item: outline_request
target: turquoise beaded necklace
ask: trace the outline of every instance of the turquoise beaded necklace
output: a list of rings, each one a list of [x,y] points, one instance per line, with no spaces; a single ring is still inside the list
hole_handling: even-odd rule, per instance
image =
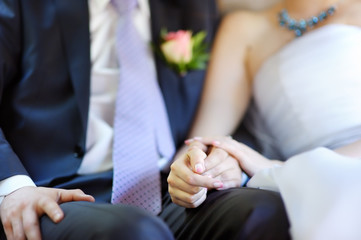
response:
[[[298,37],[302,36],[307,30],[312,28],[320,22],[324,21],[328,17],[333,15],[336,10],[336,4],[335,4],[320,12],[318,15],[310,17],[311,18],[305,19],[295,20],[288,15],[288,11],[286,9],[282,9],[280,13],[278,15],[279,25],[289,30],[294,32],[295,36]]]

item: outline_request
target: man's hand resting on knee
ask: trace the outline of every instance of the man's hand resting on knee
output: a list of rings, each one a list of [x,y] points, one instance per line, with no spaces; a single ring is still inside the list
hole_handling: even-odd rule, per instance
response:
[[[2,202],[0,210],[1,220],[8,240],[19,239],[25,239],[34,240],[41,239],[41,236],[39,224],[39,218],[44,214],[48,215],[51,220],[56,223],[60,222],[63,218],[64,214],[59,205],[61,203],[73,201],[95,201],[92,196],[84,194],[84,192],[80,190],[67,190],[51,188],[35,187],[23,187],[6,196]]]

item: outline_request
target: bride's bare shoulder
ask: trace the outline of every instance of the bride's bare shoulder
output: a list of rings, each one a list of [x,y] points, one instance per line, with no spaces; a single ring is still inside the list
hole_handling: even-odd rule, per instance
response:
[[[251,41],[260,36],[271,28],[276,24],[276,18],[274,17],[280,7],[277,5],[268,9],[260,11],[240,10],[234,11],[228,14],[223,18],[221,27],[231,32],[235,37],[239,37],[243,39],[248,39]]]

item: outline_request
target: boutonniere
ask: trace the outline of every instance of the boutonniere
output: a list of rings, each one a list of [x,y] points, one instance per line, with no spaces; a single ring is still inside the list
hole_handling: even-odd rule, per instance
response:
[[[155,48],[157,54],[175,71],[179,74],[183,76],[190,70],[200,70],[206,68],[206,64],[209,58],[209,54],[207,51],[207,45],[205,41],[206,33],[205,31],[201,31],[193,35],[192,31],[185,30],[181,30],[174,32],[169,32],[162,28],[161,35],[161,39],[160,46]]]

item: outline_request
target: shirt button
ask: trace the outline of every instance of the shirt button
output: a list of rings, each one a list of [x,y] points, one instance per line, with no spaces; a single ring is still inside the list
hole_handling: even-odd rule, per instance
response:
[[[78,145],[77,144],[74,148],[74,154],[73,152],[74,157],[78,158],[82,158],[84,155],[84,151],[82,147]]]

